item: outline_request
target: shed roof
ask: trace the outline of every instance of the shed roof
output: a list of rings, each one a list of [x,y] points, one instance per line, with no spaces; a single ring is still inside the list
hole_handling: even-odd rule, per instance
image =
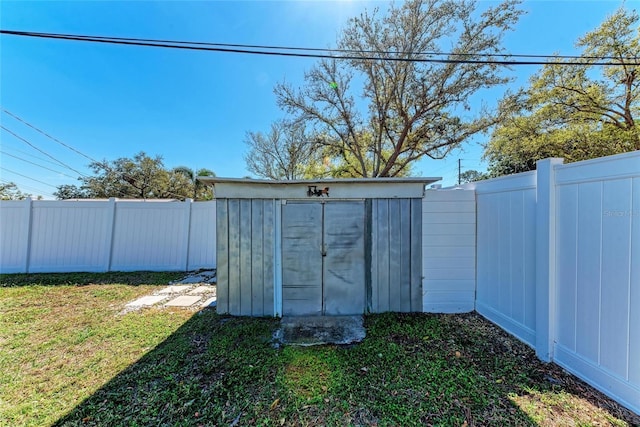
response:
[[[278,198],[289,199],[296,198],[305,199],[314,197],[345,198],[410,198],[423,197],[425,186],[441,179],[440,177],[373,178],[354,178],[307,180],[272,180],[207,177],[198,177],[201,182],[215,186],[216,198]],[[312,194],[311,189],[318,193]]]

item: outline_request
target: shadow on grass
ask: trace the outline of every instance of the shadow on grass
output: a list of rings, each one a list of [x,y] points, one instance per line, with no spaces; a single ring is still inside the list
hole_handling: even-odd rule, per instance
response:
[[[531,417],[519,408],[518,397],[562,391],[575,393],[556,366],[539,363],[531,350],[476,315],[385,314],[367,316],[365,320],[368,336],[362,343],[350,346],[289,347],[275,348],[270,340],[278,324],[277,320],[218,316],[214,310],[205,310],[196,314],[166,340],[120,374],[54,424],[58,426],[117,425],[173,425],[177,426],[242,425],[492,425],[536,425],[535,414]],[[564,405],[562,417],[579,421],[581,408],[571,409]],[[545,408],[548,418],[555,408]],[[603,412],[598,420],[613,416]]]
[[[53,286],[84,286],[92,284],[123,284],[135,286],[140,285],[161,285],[166,286],[168,282],[180,279],[185,276],[186,272],[159,272],[144,271],[140,272],[116,272],[94,273],[81,272],[73,273],[36,273],[14,274],[0,274],[0,287]]]

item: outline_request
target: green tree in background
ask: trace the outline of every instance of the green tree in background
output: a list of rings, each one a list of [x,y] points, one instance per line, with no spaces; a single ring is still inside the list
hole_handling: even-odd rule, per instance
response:
[[[566,162],[570,162],[626,152],[640,149],[640,130],[636,122],[640,109],[640,37],[639,18],[637,12],[621,8],[605,19],[600,26],[577,41],[576,46],[582,49],[580,61],[591,64],[608,60],[616,65],[547,65],[531,79],[529,87],[514,94],[508,94],[501,102],[500,108],[503,119],[495,129],[485,152],[485,157],[489,162],[489,171],[492,177],[535,169],[535,161],[549,157],[564,157]]]
[[[172,172],[182,174],[188,178],[192,185],[193,192],[191,198],[194,200],[213,200],[213,192],[212,188],[204,184],[197,179],[200,177],[215,177],[216,175],[212,170],[204,168],[194,170],[186,166],[180,166],[173,169]]]
[[[398,60],[403,58],[418,59],[442,58],[448,61],[486,59],[481,55],[505,53],[502,44],[503,35],[514,27],[521,13],[517,1],[508,0],[479,11],[474,1],[454,0],[410,0],[391,5],[387,13],[381,15],[377,9],[352,18],[338,38],[337,48],[348,51],[349,60],[322,59],[306,74],[303,88],[295,88],[286,82],[276,85],[275,90],[279,106],[297,122],[304,123],[309,133],[319,136],[312,140],[335,176],[372,177],[394,177],[408,174],[413,163],[423,157],[442,158],[471,137],[490,128],[498,117],[490,111],[475,111],[472,115],[470,98],[480,90],[499,86],[509,81],[502,73],[502,67],[487,63],[413,62]],[[424,52],[439,53],[446,52],[452,55],[436,56]],[[367,59],[371,56],[380,56],[381,60]]]
[[[0,182],[0,200],[23,200],[28,197],[32,197],[32,195],[27,193],[23,193],[14,182]],[[37,198],[41,198],[40,196]]]
[[[82,184],[80,186],[70,185],[59,186],[54,194],[58,199],[75,198],[107,198],[112,197],[142,199],[178,199],[183,200],[197,195],[206,193],[206,189],[195,188],[198,182],[190,175],[183,170],[166,170],[161,156],[150,157],[142,151],[132,158],[119,158],[112,161],[92,162],[89,167],[95,172],[93,176],[79,178]],[[205,173],[212,174],[211,170]]]

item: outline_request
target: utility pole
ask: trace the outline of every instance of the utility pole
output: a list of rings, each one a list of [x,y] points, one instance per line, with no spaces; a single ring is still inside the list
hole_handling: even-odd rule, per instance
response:
[[[461,183],[461,160],[463,160],[459,158],[458,161],[458,185],[462,184]]]

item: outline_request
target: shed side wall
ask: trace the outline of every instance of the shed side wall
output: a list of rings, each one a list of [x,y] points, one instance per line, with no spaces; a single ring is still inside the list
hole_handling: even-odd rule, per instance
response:
[[[420,213],[421,199],[372,199],[371,204],[371,285],[368,304],[369,311],[374,313],[390,311],[405,312],[422,312],[421,285],[421,278],[418,272],[422,262],[422,249],[420,244],[422,232],[422,222]]]
[[[218,199],[217,235],[218,279],[218,311],[224,314],[254,316],[273,316],[273,312],[274,234],[274,221],[275,199],[265,199],[242,200],[234,199]]]

